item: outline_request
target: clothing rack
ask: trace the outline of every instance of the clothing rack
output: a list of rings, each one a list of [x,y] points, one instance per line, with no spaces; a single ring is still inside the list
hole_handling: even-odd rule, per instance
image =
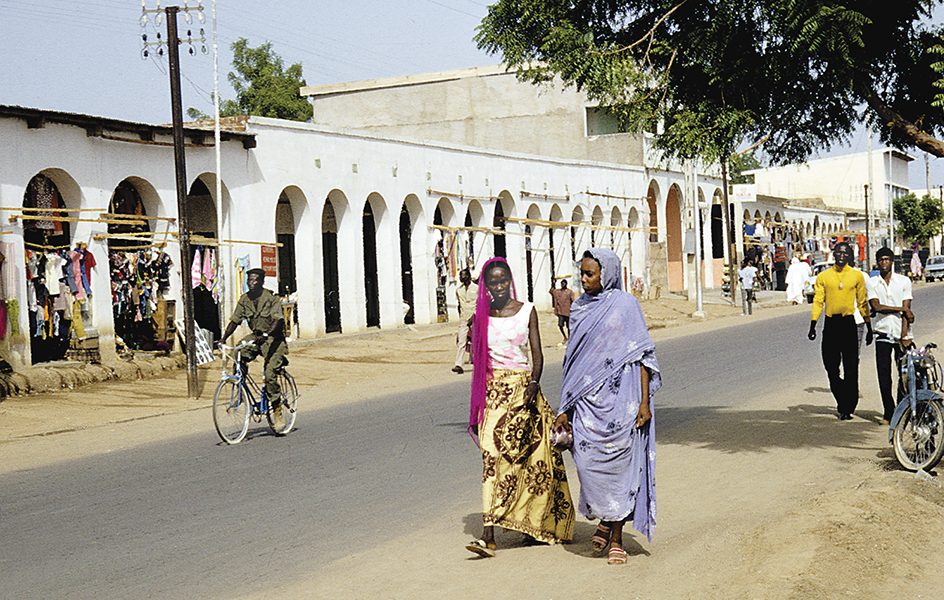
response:
[[[24,246],[34,249],[45,250],[57,250],[68,249],[72,247],[72,244],[56,246],[52,246],[32,243],[28,242],[24,242]]]
[[[470,200],[487,201],[500,200],[500,198],[495,196],[476,196],[466,195],[462,193],[458,193],[434,190],[430,188],[427,188],[427,196],[443,196],[459,198],[461,200]]]
[[[546,200],[552,200],[565,202],[569,202],[571,196],[558,196],[550,195],[545,192],[541,193],[530,192],[522,189],[519,193],[521,197],[535,197],[542,198]]]
[[[115,213],[100,213],[100,219],[118,219],[123,221],[127,220],[131,221],[136,220],[147,219],[145,220],[167,221],[173,224],[176,224],[176,218],[172,217],[161,217],[142,215],[134,215]]]
[[[87,219],[75,217],[59,217],[39,215],[29,215],[22,214],[18,215],[10,215],[9,222],[14,223],[19,219],[25,220],[38,221],[73,222],[85,222],[115,224],[129,224],[144,225],[148,222],[139,218],[135,220],[127,219],[122,219],[118,220],[112,219],[107,220],[103,219]],[[52,209],[45,212],[63,212],[56,209]]]
[[[72,209],[64,208],[42,208],[20,207],[8,208],[10,207],[0,207],[0,210],[10,211],[33,212],[50,212],[65,213],[88,212],[101,212],[106,209],[96,208],[76,208]]]

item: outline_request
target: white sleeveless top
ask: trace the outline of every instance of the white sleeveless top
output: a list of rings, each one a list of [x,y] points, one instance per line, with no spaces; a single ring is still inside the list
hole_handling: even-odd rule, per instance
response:
[[[524,302],[515,315],[508,317],[489,317],[488,335],[489,357],[493,369],[508,369],[531,370],[531,357],[529,345],[529,323],[530,315],[533,309],[533,303]]]

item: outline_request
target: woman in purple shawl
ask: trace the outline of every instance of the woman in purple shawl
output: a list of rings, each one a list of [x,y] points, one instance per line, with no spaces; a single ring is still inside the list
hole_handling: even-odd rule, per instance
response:
[[[546,543],[555,543],[571,539],[575,513],[569,491],[561,452],[549,443],[554,414],[540,390],[539,380],[544,366],[536,312],[532,304],[516,300],[510,268],[503,258],[495,258],[486,263],[481,272],[478,299],[473,324],[473,359],[474,369],[470,407],[469,430],[481,450],[483,462],[482,490],[484,531],[482,537],[469,543],[465,548],[483,557],[494,556],[496,545],[494,537],[495,525],[524,533],[527,537]]]
[[[628,558],[622,547],[622,529],[625,521],[632,518],[634,527],[650,540],[656,517],[656,501],[654,479],[655,446],[651,397],[662,383],[652,341],[648,333],[641,307],[635,297],[621,290],[621,264],[615,253],[606,249],[594,248],[585,253],[581,266],[581,277],[584,293],[574,303],[571,310],[571,336],[565,355],[561,400],[555,427],[572,431],[574,440],[573,455],[580,482],[579,512],[589,519],[601,519],[592,541],[596,550],[608,549],[609,564],[624,564]]]

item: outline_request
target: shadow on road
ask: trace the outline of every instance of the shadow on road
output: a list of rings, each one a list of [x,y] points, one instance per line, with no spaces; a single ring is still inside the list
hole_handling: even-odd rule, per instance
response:
[[[834,408],[822,405],[797,404],[781,410],[738,410],[727,407],[693,407],[683,408],[661,407],[657,410],[656,423],[657,444],[693,446],[729,453],[744,452],[762,452],[772,449],[789,449],[843,447],[859,447],[870,442],[880,415],[874,411],[859,410],[852,421],[839,422]]]

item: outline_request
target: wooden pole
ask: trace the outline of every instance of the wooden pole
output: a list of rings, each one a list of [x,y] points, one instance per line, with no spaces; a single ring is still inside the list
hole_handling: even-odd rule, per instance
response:
[[[173,133],[178,214],[183,313],[185,329],[185,336],[188,389],[188,397],[195,399],[198,395],[198,386],[195,344],[195,328],[193,316],[193,294],[189,279],[190,251],[190,235],[188,221],[186,167],[181,96],[177,20],[178,6],[167,6],[165,10],[167,20],[169,67],[173,124]]]

